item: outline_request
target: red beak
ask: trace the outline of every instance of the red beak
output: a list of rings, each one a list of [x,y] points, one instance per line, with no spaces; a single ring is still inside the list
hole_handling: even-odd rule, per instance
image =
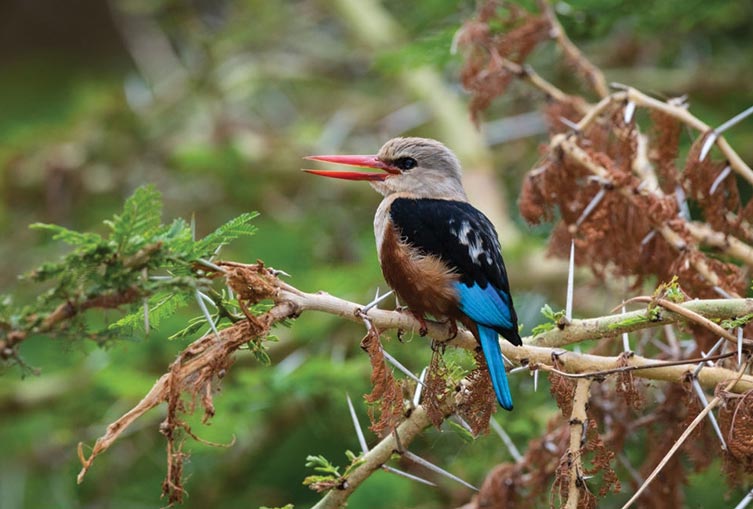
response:
[[[321,156],[308,156],[304,159],[311,160],[320,161],[357,167],[383,170],[386,173],[379,173],[355,171],[340,171],[324,170],[302,169],[308,173],[326,177],[350,180],[382,181],[392,174],[398,174],[399,170],[383,162],[375,155],[325,155]]]

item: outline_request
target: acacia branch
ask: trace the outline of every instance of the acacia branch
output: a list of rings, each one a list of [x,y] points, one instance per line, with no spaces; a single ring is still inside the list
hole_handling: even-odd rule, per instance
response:
[[[553,137],[550,144],[551,150],[561,150],[563,154],[582,166],[605,182],[612,182],[610,171],[602,165],[598,163],[582,148],[577,144],[577,135],[558,135]],[[656,231],[660,233],[666,242],[678,252],[682,252],[689,248],[696,249],[694,246],[690,246],[676,231],[665,223],[650,217]],[[690,256],[690,262],[699,274],[703,276],[712,286],[722,286],[718,276],[710,267],[702,256]],[[727,242],[718,247],[725,253],[730,254],[730,246],[734,245],[734,253],[753,256],[745,251],[738,240],[738,243]],[[636,200],[636,190],[627,186],[621,186],[614,189],[628,200]],[[712,234],[710,228],[705,232],[704,239],[716,238],[720,236],[731,238],[720,233]],[[681,222],[682,227],[690,232],[689,222],[678,216],[677,220]],[[643,189],[641,193],[652,193],[659,199],[665,198],[659,192]],[[700,229],[696,228],[693,230],[700,234]],[[730,292],[733,296],[738,297],[734,292]]]
[[[586,410],[589,398],[589,392],[591,384],[591,379],[578,379],[575,390],[572,410],[569,423],[570,427],[570,433],[569,448],[567,452],[569,467],[569,483],[566,509],[577,509],[579,505],[580,493],[584,486],[583,474],[582,449],[585,444],[586,431],[588,427]]]
[[[344,507],[349,496],[372,474],[383,466],[396,453],[400,453],[408,445],[426,428],[432,424],[424,406],[420,405],[413,409],[409,416],[397,427],[396,431],[388,435],[367,453],[359,458],[363,463],[351,471],[338,488],[331,489],[312,509],[333,509]],[[452,399],[448,398],[445,405],[446,416],[452,412],[451,405],[447,404]],[[396,433],[399,438],[399,444],[396,439]]]
[[[542,0],[538,2],[540,8],[546,17],[551,27],[551,35],[565,55],[566,60],[574,64],[575,68],[585,76],[587,82],[594,90],[598,96],[603,98],[609,95],[609,91],[606,80],[601,70],[587,59],[580,50],[569,38],[567,34],[559,22],[557,17],[548,1]]]
[[[211,384],[229,368],[235,351],[250,341],[263,339],[275,323],[285,319],[296,317],[305,311],[320,311],[363,323],[363,306],[323,293],[306,293],[277,279],[273,272],[260,266],[226,262],[219,264],[230,270],[226,276],[242,299],[272,299],[275,305],[265,313],[242,320],[219,332],[219,338],[213,331],[190,344],[138,404],[110,425],[103,436],[98,439],[89,457],[85,457],[80,446],[79,453],[83,466],[78,478],[80,483],[98,455],[107,450],[122,433],[137,419],[162,402],[176,402],[182,393],[201,398],[207,417],[214,412],[211,401]],[[645,309],[626,314],[574,321],[535,338],[525,338],[526,346],[516,347],[506,341],[501,342],[502,351],[511,361],[532,367],[557,364],[560,369],[568,373],[586,373],[608,370],[620,365],[621,357],[609,357],[565,351],[558,347],[583,340],[611,337],[641,328],[654,327],[687,319],[682,315],[668,312],[650,317]],[[706,318],[732,318],[753,313],[753,299],[689,301],[681,305]],[[352,489],[388,459],[394,449],[394,444],[389,438],[382,441],[367,457],[367,462],[355,469],[348,479],[351,489],[344,487],[324,500],[345,500]],[[692,370],[687,366],[654,365],[654,361],[638,356],[632,356],[627,365],[648,368],[633,372],[635,376],[678,383],[683,382]],[[417,330],[422,326],[411,314],[374,308],[368,311],[369,322],[380,330],[395,329]],[[407,443],[429,423],[422,407],[418,407],[398,428],[400,439]],[[698,381],[708,389],[722,382],[736,379],[738,373],[721,367],[707,367],[698,374]],[[456,338],[446,342],[450,345],[474,351],[478,344],[469,331],[459,331]],[[443,341],[449,336],[448,325],[428,321],[429,336]],[[743,374],[730,390],[740,393],[753,389],[753,377]],[[172,414],[164,421],[175,426],[183,426],[182,422]],[[444,416],[452,412],[452,400],[448,398]],[[168,414],[178,411],[169,404]]]

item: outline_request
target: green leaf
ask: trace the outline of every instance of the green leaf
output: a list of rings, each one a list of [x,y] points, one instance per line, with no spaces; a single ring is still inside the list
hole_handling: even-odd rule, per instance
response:
[[[29,226],[30,229],[47,231],[53,233],[53,240],[60,240],[70,245],[80,248],[90,247],[96,245],[103,240],[101,236],[97,234],[89,232],[78,232],[59,225],[42,223],[34,223]]]
[[[306,462],[305,467],[312,468],[316,471],[331,475],[336,478],[340,478],[339,468],[332,464],[328,459],[321,455],[313,456],[315,455],[310,455],[306,457]]]
[[[260,214],[256,212],[244,213],[222,225],[213,232],[196,242],[195,247],[195,252],[197,257],[208,257],[219,248],[233,240],[243,236],[252,236],[258,229],[249,223]]]
[[[146,185],[136,189],[131,197],[126,200],[122,214],[114,216],[113,220],[104,222],[111,228],[111,238],[121,251],[128,244],[134,244],[132,252],[145,243],[145,239],[154,234],[161,226],[162,204],[161,193],[152,185]]]

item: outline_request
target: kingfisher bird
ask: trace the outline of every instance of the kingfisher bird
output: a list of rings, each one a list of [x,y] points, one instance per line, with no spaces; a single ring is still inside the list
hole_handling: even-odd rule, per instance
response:
[[[507,275],[497,234],[489,219],[469,203],[461,181],[461,166],[455,154],[440,142],[430,139],[411,137],[400,137],[387,141],[375,155],[327,155],[309,156],[305,159],[383,171],[357,171],[303,170],[314,175],[350,180],[366,181],[384,197],[375,214],[374,227],[377,250],[384,278],[397,296],[419,320],[425,335],[425,316],[449,320],[451,330],[457,332],[457,320],[470,331],[480,344],[497,399],[503,409],[512,410],[513,404],[498,338],[499,333],[515,346],[522,344]]]

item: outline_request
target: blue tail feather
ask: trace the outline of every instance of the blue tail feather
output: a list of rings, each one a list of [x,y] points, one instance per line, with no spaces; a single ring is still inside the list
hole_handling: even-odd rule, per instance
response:
[[[513,410],[513,402],[505,369],[501,351],[498,340],[498,333],[494,329],[478,324],[479,338],[488,368],[493,387],[497,398],[501,406],[507,410]]]

